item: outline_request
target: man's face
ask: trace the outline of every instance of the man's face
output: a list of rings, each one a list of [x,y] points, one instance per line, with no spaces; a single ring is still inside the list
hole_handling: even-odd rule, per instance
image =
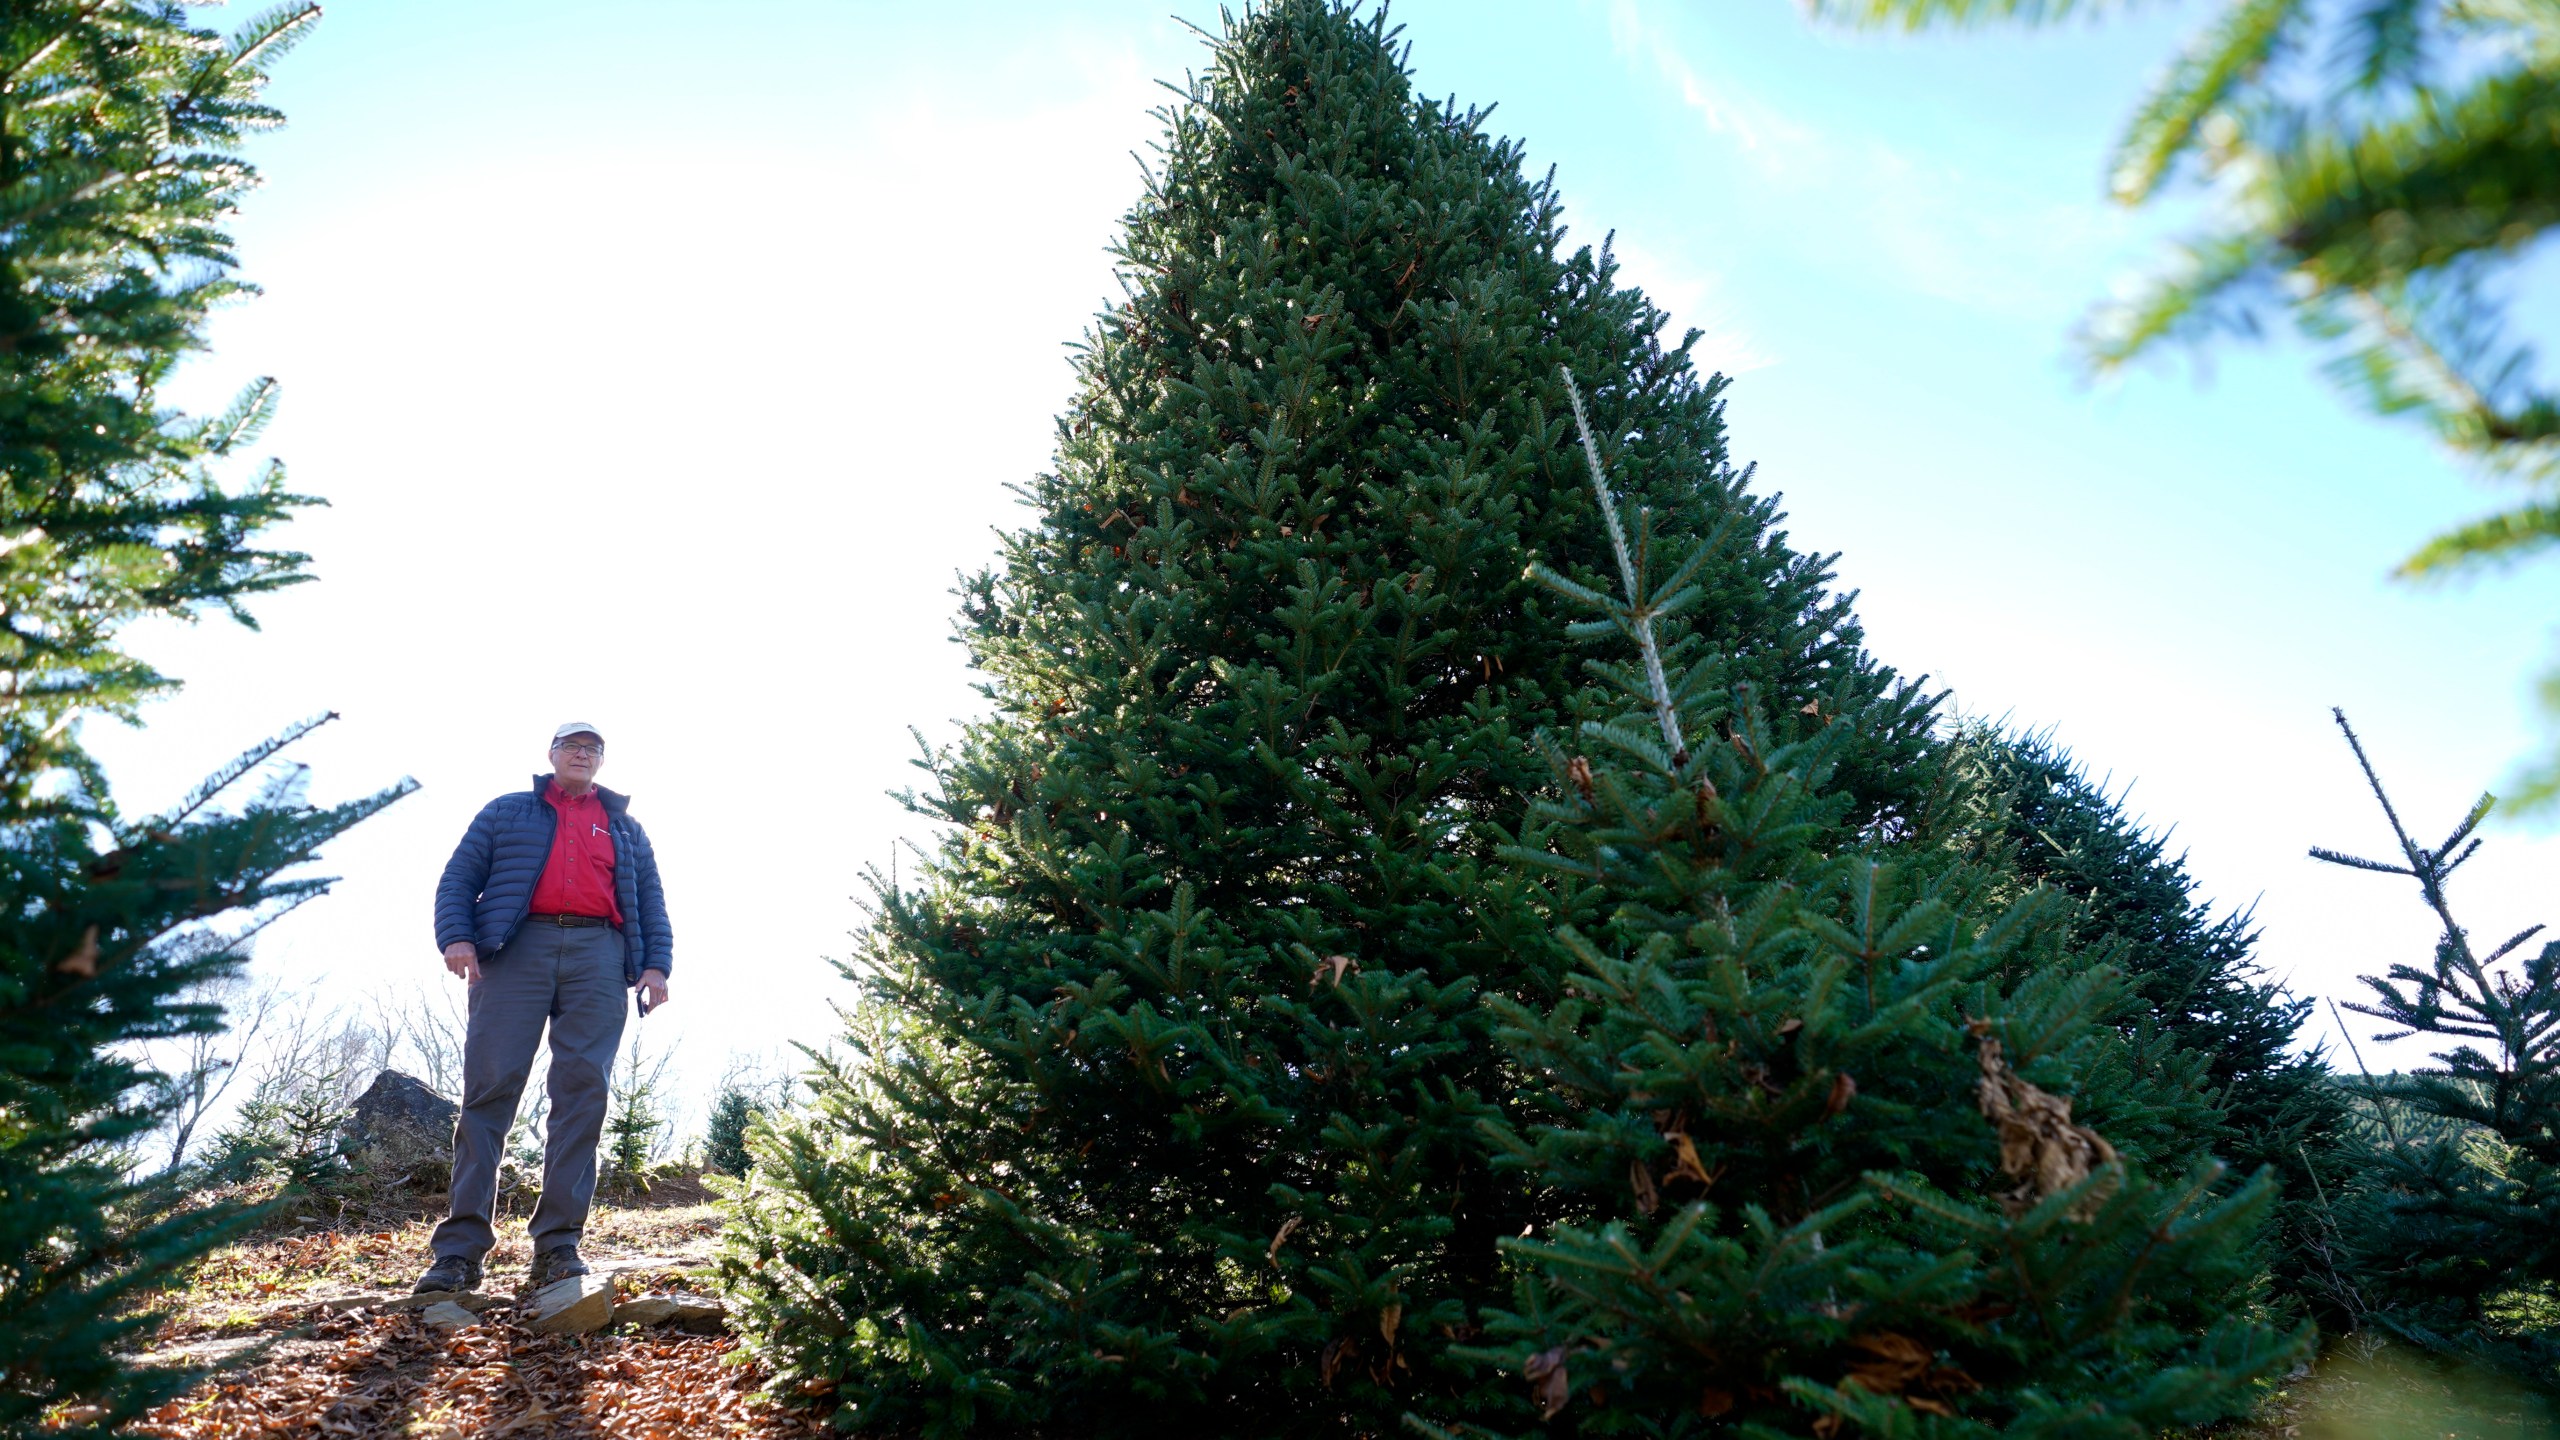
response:
[[[580,732],[554,742],[549,753],[558,779],[566,784],[581,785],[592,782],[601,764],[603,745],[599,737],[591,733]]]

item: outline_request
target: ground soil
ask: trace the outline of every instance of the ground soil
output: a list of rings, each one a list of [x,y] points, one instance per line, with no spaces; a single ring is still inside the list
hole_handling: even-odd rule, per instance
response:
[[[432,1216],[401,1200],[287,1221],[207,1258],[186,1289],[165,1299],[170,1315],[151,1344],[154,1362],[213,1368],[204,1382],[149,1415],[139,1433],[177,1440],[246,1440],[250,1437],[616,1437],[798,1437],[818,1433],[820,1422],[757,1397],[763,1378],[737,1349],[735,1337],[623,1326],[578,1337],[534,1335],[509,1307],[493,1309],[476,1325],[448,1331],[431,1328],[416,1312],[377,1314],[348,1306],[364,1298],[404,1294],[427,1263]],[[582,1247],[591,1265],[617,1273],[625,1296],[703,1291],[701,1272],[718,1232],[719,1213],[698,1181],[678,1176],[622,1203],[600,1202]],[[482,1290],[507,1294],[521,1281],[529,1255],[519,1216],[492,1256]]]
[[[439,1332],[414,1313],[378,1314],[343,1307],[360,1298],[400,1296],[426,1264],[433,1218],[413,1197],[287,1220],[207,1259],[187,1289],[164,1298],[170,1316],[151,1343],[153,1360],[213,1369],[205,1381],[150,1415],[139,1433],[175,1440],[241,1440],[309,1436],[443,1440],[497,1436],[656,1440],[660,1437],[808,1437],[824,1432],[823,1418],[762,1399],[763,1378],[729,1336],[624,1327],[581,1337],[536,1337],[507,1308],[492,1309],[479,1325]],[[2529,1398],[2474,1376],[2446,1373],[2395,1349],[2348,1341],[2278,1389],[2253,1421],[2220,1431],[2234,1440],[2521,1440],[2560,1433],[2550,1413]],[[600,1202],[583,1247],[590,1261],[619,1275],[625,1296],[701,1291],[721,1214],[698,1179],[680,1176],[653,1185],[650,1195]],[[520,1281],[530,1256],[519,1217],[503,1231],[482,1290],[506,1294]]]

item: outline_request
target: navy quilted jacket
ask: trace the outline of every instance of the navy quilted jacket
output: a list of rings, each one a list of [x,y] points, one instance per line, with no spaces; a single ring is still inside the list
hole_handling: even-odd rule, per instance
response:
[[[436,941],[439,950],[461,940],[473,942],[484,959],[505,947],[524,921],[533,891],[547,863],[557,829],[557,813],[543,799],[553,777],[536,775],[531,789],[507,793],[486,804],[471,823],[444,870],[437,891],[435,910]],[[645,969],[672,974],[672,944],[654,852],[641,826],[628,815],[628,797],[600,786],[595,789],[606,811],[615,849],[614,887],[624,926],[626,980],[634,982]]]

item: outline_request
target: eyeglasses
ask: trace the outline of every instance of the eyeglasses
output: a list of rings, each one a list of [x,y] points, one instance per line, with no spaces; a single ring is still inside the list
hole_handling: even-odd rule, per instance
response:
[[[573,742],[562,742],[554,748],[570,756],[580,758],[596,758],[601,756],[604,747],[600,743],[592,744]]]

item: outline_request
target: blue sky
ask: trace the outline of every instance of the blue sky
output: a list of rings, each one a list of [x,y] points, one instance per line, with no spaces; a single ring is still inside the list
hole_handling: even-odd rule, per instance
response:
[[[913,824],[884,793],[911,780],[909,726],[935,736],[973,702],[949,634],[950,582],[1017,513],[1004,487],[1043,468],[1072,340],[1114,286],[1105,252],[1170,79],[1197,63],[1213,7],[1160,0],[925,7],[860,0],[732,0],[724,6],[342,0],[273,88],[292,124],[252,150],[268,181],[236,224],[246,271],[268,294],[223,316],[185,398],[208,406],[257,373],[283,380],[286,409],[267,441],[330,506],[293,527],[322,580],[264,604],[262,634],[211,623],[144,634],[142,648],[189,684],[138,732],[94,731],[129,806],[161,803],[250,740],[323,708],[346,717],[304,748],[324,798],[415,775],[425,788],[331,850],[342,887],[269,933],[258,964],[325,1006],[435,983],[428,892],[453,838],[478,804],[532,772],[558,719],[590,717],[610,732],[608,771],[658,838],[680,937],[676,1004],[647,1024],[698,1085],[736,1054],[827,1038],[861,877]],[[2111,129],[2202,6],[2159,6],[2134,25],[1916,40],[1819,31],[1782,0],[1412,0],[1396,5],[1424,89],[1481,104],[1558,179],[1578,236],[1614,233],[1629,276],[1706,336],[1700,354],[1733,372],[1733,444],[1786,499],[1797,544],[1833,552],[1883,657],[1952,687],[1963,708],[2048,727],[2178,838],[2216,901],[2258,908],[2267,962],[2306,993],[2350,997],[2353,974],[2424,955],[2431,934],[2411,895],[2303,858],[2312,843],[2376,852],[2383,834],[2327,715],[2345,704],[2423,829],[2447,822],[2533,743],[2528,681],[2546,654],[2560,571],[2423,591],[2384,578],[2419,538],[2494,501],[2408,432],[2351,413],[2283,342],[2092,387],[2070,365],[2067,332],[2173,223],[2106,205],[2099,182]],[[2560,844],[2503,830],[2459,895],[2484,932],[2537,920]]]

